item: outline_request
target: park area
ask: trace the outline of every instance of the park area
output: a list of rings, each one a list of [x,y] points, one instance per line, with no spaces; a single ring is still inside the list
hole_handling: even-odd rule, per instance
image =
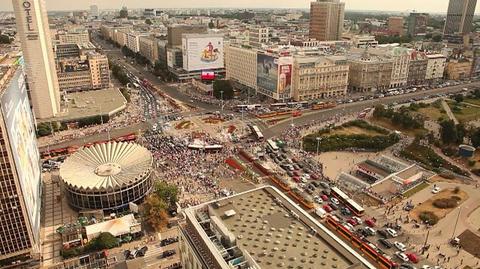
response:
[[[318,132],[308,135],[303,138],[303,144],[306,151],[314,152],[318,149],[319,152],[339,151],[345,150],[360,151],[371,151],[376,152],[381,151],[393,145],[399,141],[399,137],[395,134],[383,128],[373,125],[361,120],[357,120],[355,121],[348,122],[338,127],[323,129]]]
[[[475,103],[480,102],[480,100],[476,99],[471,99],[468,103],[466,102],[459,103],[454,101],[447,101],[447,102],[453,113],[459,122],[464,123],[477,120],[480,119],[480,106],[479,106],[473,103]]]

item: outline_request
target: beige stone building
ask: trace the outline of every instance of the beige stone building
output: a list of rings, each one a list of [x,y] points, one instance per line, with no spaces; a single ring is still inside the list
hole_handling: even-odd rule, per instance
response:
[[[393,60],[389,58],[369,54],[368,51],[360,55],[351,55],[349,61],[349,87],[354,91],[365,92],[386,89],[390,87],[393,67]]]
[[[429,54],[431,55],[427,55],[427,65],[426,76],[426,80],[432,80],[439,79],[443,78],[446,64],[446,57],[442,54]]]
[[[348,86],[349,66],[346,57],[340,56],[322,56],[318,57],[295,57],[293,71],[293,99],[296,101],[302,101],[341,96],[346,94]]]
[[[225,47],[225,58],[226,78],[235,82],[239,84],[255,90],[257,89],[257,52],[249,47],[243,47],[230,45]]]
[[[107,56],[98,53],[88,47],[84,49],[82,45],[75,44],[56,45],[57,63],[57,72],[60,89],[68,92],[107,88],[110,86],[110,76]]]
[[[152,65],[156,62],[157,62],[159,58],[159,54],[158,39],[153,36],[141,36],[139,39],[139,53],[143,56],[149,60]]]
[[[338,0],[317,0],[316,2],[312,2],[310,10],[310,30],[309,34],[310,38],[314,38],[320,41],[340,40],[343,31],[345,3],[341,2]]]
[[[60,44],[78,44],[89,43],[90,39],[88,30],[84,29],[80,29],[82,30],[60,32],[56,34],[57,39]]]
[[[409,68],[410,60],[410,54],[408,49],[400,47],[388,48],[381,48],[371,49],[368,51],[370,54],[389,59],[393,60],[392,67],[392,73],[390,81],[390,88],[402,87],[407,85],[408,79]]]
[[[448,79],[453,80],[459,80],[463,79],[468,78],[471,76],[473,63],[472,60],[468,59],[451,59],[446,65],[446,72],[445,72]]]

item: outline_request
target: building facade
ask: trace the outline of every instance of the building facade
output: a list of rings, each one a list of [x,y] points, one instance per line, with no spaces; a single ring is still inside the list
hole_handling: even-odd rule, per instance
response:
[[[226,78],[235,82],[239,84],[255,90],[257,89],[257,52],[247,47],[238,47],[230,45],[226,47],[225,54],[225,58]]]
[[[338,0],[319,0],[311,3],[310,14],[310,30],[309,34],[310,38],[314,38],[320,41],[325,41],[340,40],[343,32],[344,16],[345,3],[341,2]]]
[[[408,20],[408,31],[407,33],[413,37],[417,36],[418,35],[425,35],[426,33],[427,26],[429,15],[426,13],[410,13]]]
[[[349,65],[346,58],[342,56],[322,56],[320,57],[295,57],[293,69],[292,82],[293,99],[296,101],[304,101],[342,96],[346,95],[348,86]]]
[[[474,13],[476,8],[477,0],[450,0],[449,3],[446,21],[445,23],[444,32],[445,35],[460,34],[467,34],[471,33],[472,29]]]
[[[57,40],[58,40],[60,44],[80,44],[89,43],[90,39],[88,30],[85,29],[80,31],[66,32],[57,33]]]
[[[390,87],[393,67],[393,60],[388,58],[372,55],[367,52],[360,56],[356,55],[349,59],[349,87],[354,91],[362,92],[382,90]]]
[[[99,17],[99,9],[97,5],[91,5],[90,8],[90,16],[93,17]]]
[[[396,35],[402,36],[404,33],[404,18],[402,17],[389,17],[388,20],[388,30],[391,34]]]
[[[1,154],[0,163],[1,167],[0,192],[2,199],[0,205],[0,260],[3,265],[8,265],[8,261],[21,261],[16,266],[23,268],[36,268],[35,261],[40,259],[40,234],[41,180],[40,162],[33,117],[28,98],[25,78],[20,67],[13,66],[6,69],[0,69],[0,139]]]
[[[93,46],[85,46],[77,44],[56,45],[57,65],[57,72],[60,90],[69,92],[108,88],[110,85],[110,74],[108,60],[107,56],[97,53]]]
[[[421,85],[425,83],[426,77],[428,58],[427,58],[425,53],[416,51],[412,51],[410,54],[410,61],[408,74],[407,83],[409,85]]]
[[[390,81],[390,88],[402,87],[407,84],[408,77],[408,73],[410,61],[410,54],[408,49],[400,47],[396,47],[392,48],[384,48],[370,49],[368,53],[376,55],[382,58],[392,59],[392,73]]]
[[[159,58],[159,54],[158,39],[153,36],[141,36],[139,39],[139,53],[147,59],[148,59],[151,64],[153,65],[157,62]]]
[[[146,33],[132,32],[127,32],[126,35],[126,46],[135,53],[139,52],[140,50],[140,38],[143,37],[147,37],[150,35]]]
[[[446,64],[446,58],[444,55],[440,54],[433,54],[431,55],[427,55],[427,61],[426,80],[432,80],[439,79],[443,78]]]
[[[169,26],[167,32],[168,32],[167,36],[168,40],[168,46],[172,48],[175,47],[181,47],[182,45],[182,35],[185,34],[206,34],[207,32],[207,26],[205,25],[171,25],[173,26]]]
[[[464,59],[450,59],[446,65],[446,78],[450,80],[460,80],[470,78],[472,73],[473,61],[469,59],[464,58]]]
[[[16,21],[18,36],[20,38],[22,50],[26,65],[26,72],[29,91],[29,95],[31,99],[31,103],[35,117],[41,119],[55,117],[60,111],[60,93],[53,54],[52,42],[50,34],[49,24],[44,0],[32,0],[28,1],[12,0]]]
[[[268,44],[269,40],[269,32],[270,32],[268,27],[252,27],[249,31],[249,44],[254,47],[261,48],[263,43],[264,44]]]

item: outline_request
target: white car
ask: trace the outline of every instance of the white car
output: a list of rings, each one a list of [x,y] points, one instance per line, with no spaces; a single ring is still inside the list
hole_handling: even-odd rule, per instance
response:
[[[397,237],[398,235],[397,231],[393,230],[395,229],[388,228],[387,227],[386,232],[393,237]]]
[[[351,218],[354,220],[360,225],[363,223],[362,219],[358,217],[354,216]]]
[[[399,250],[403,252],[404,252],[408,249],[406,247],[403,243],[396,241],[395,240],[394,245],[394,246]]]
[[[337,200],[339,199],[337,199],[333,197],[330,199],[333,204],[338,205],[341,203]]]
[[[437,186],[438,187],[434,187],[432,190],[432,193],[435,194],[439,193],[441,189]]]
[[[376,235],[376,231],[372,228],[367,226],[367,227],[364,228],[365,231],[368,231],[366,232],[372,236],[375,236]]]
[[[346,227],[350,232],[354,232],[355,230],[353,226],[354,225],[352,225],[349,223],[345,223],[343,224],[345,228]]]
[[[402,261],[405,262],[409,262],[409,258],[408,257],[405,253],[398,251],[394,253],[396,254],[395,255]]]

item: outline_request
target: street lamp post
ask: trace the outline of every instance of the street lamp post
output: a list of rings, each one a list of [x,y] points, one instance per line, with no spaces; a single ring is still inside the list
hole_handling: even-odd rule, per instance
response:
[[[319,144],[321,140],[321,138],[320,137],[316,137],[317,144],[316,153],[318,156],[319,152]]]
[[[220,91],[221,97],[221,109],[223,113],[223,95],[224,91]]]

